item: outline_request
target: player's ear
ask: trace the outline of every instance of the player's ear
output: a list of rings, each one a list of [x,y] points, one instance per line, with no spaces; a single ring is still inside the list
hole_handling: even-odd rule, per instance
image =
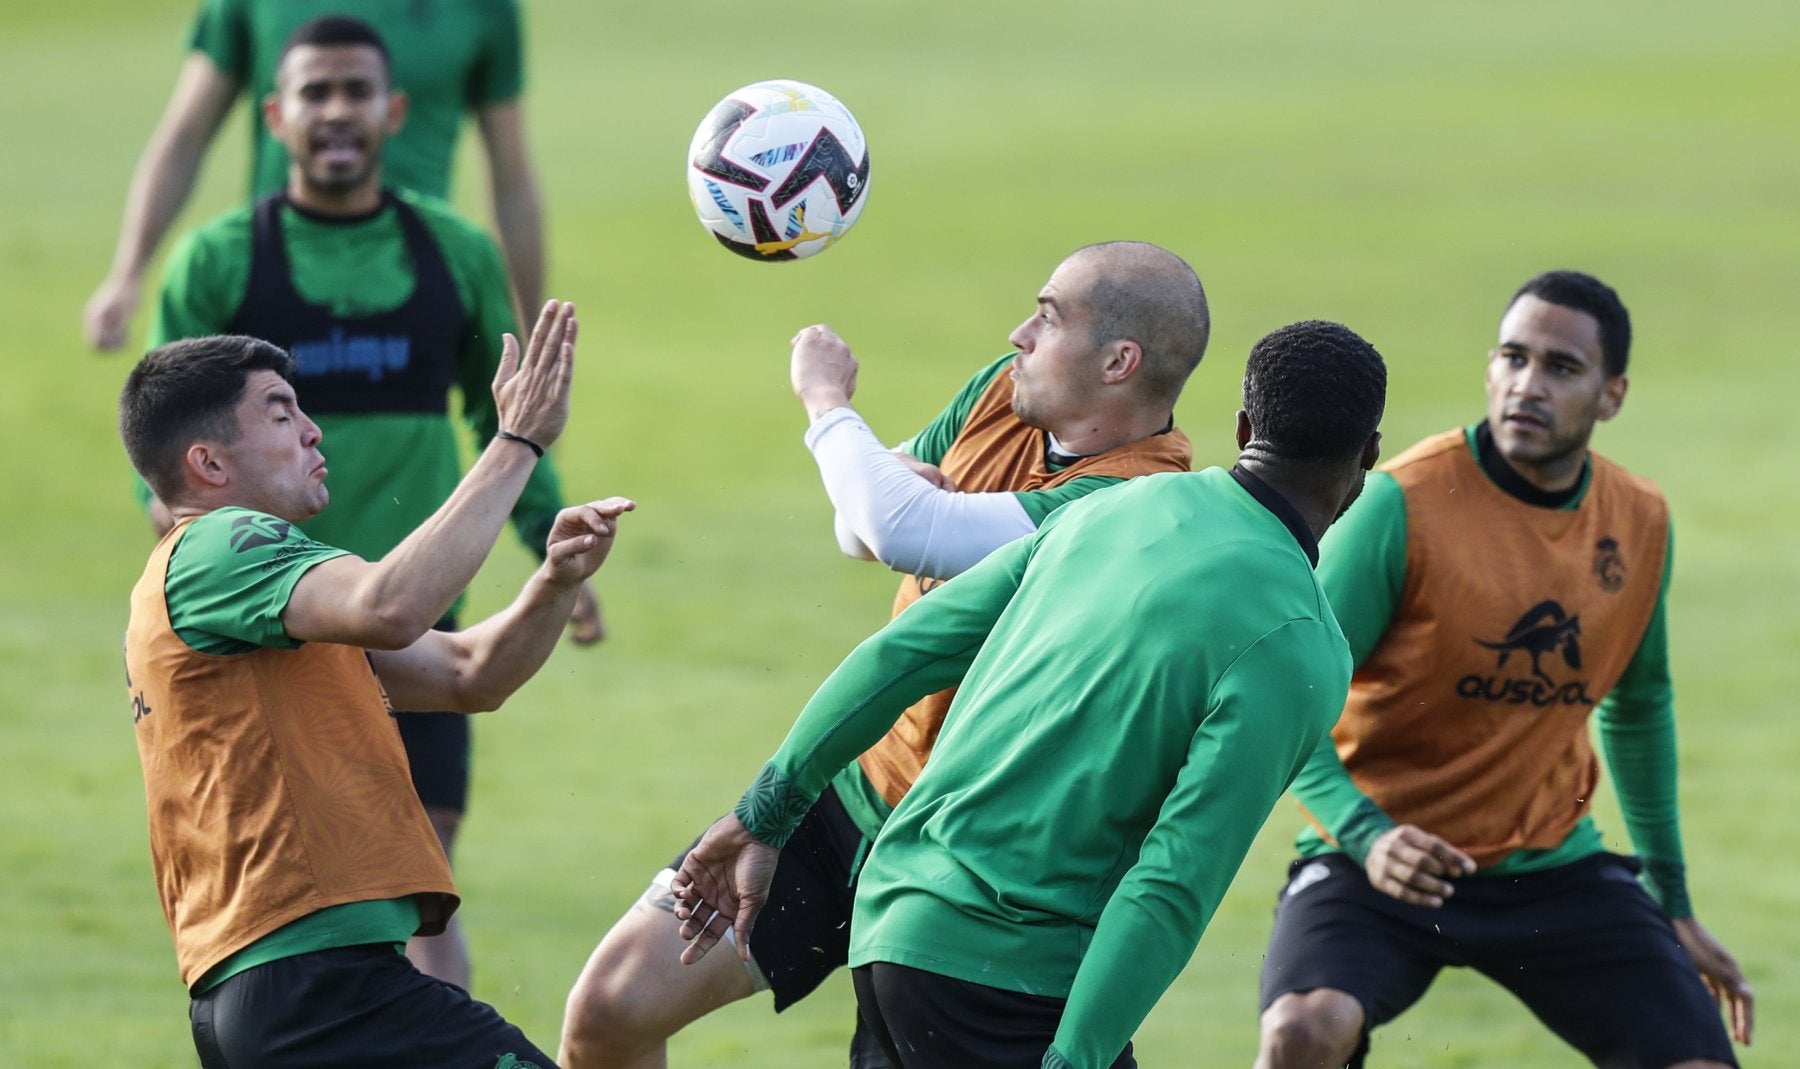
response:
[[[1122,339],[1109,344],[1104,351],[1105,357],[1102,367],[1102,381],[1109,385],[1124,382],[1137,373],[1141,367],[1143,358],[1142,348],[1137,342],[1127,339]]]
[[[398,133],[404,125],[410,109],[410,99],[404,90],[389,89],[388,94],[388,108],[385,132],[390,137]]]
[[[225,485],[229,477],[222,453],[212,442],[199,441],[190,445],[184,456],[184,461],[190,476],[201,485],[215,488]]]
[[[1364,446],[1360,460],[1360,466],[1363,471],[1368,471],[1374,468],[1380,457],[1381,432],[1377,430],[1371,434]]]
[[[280,140],[283,135],[285,128],[281,112],[279,91],[272,91],[263,97],[261,105],[264,123],[273,138]]]
[[[1628,377],[1621,374],[1608,378],[1604,384],[1600,400],[1597,418],[1602,421],[1612,420],[1621,409],[1628,387]]]
[[[1235,438],[1239,451],[1246,449],[1253,437],[1253,431],[1247,411],[1241,409],[1237,412]]]

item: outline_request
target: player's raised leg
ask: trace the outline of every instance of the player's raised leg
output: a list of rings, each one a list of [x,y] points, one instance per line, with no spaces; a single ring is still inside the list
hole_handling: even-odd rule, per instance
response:
[[[747,966],[735,953],[713,954],[690,966],[679,961],[683,945],[666,886],[660,879],[616,922],[591,955],[568,998],[558,1061],[566,1069],[662,1069],[667,1063],[666,1042],[672,1034],[718,1008],[751,995],[758,989]]]

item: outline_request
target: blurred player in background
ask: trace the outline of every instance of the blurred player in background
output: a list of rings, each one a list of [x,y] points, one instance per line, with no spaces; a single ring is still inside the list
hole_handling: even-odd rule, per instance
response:
[[[1696,919],[1687,892],[1677,810],[1675,733],[1665,603],[1674,547],[1667,506],[1658,489],[1588,449],[1594,424],[1617,415],[1626,394],[1631,322],[1615,291],[1588,274],[1555,270],[1530,279],[1508,303],[1487,365],[1485,421],[1423,441],[1385,466],[1323,548],[1320,574],[1358,665],[1344,717],[1293,786],[1314,825],[1301,835],[1263,969],[1260,1068],[1330,1069],[1363,1062],[1370,1032],[1417,1002],[1443,966],[1471,966],[1505,986],[1556,1033],[1599,1065],[1648,1069],[1736,1065],[1713,998],[1726,1002],[1736,1039],[1751,1040],[1753,996],[1735,961]],[[1627,827],[1642,860],[1606,853],[1589,809],[1600,776],[1587,723],[1596,720]]]
[[[152,330],[152,344],[219,333],[244,334],[273,342],[296,356],[295,387],[332,442],[334,502],[308,526],[315,537],[374,560],[389,551],[445,499],[459,475],[457,429],[450,415],[452,392],[460,396],[462,417],[483,444],[499,429],[489,391],[501,335],[516,328],[500,256],[488,236],[435,199],[391,190],[384,185],[386,140],[409,120],[408,98],[389,86],[384,38],[362,21],[329,15],[300,26],[283,51],[277,90],[264,107],[268,127],[290,161],[288,183],[275,194],[209,222],[183,240],[170,258]],[[400,718],[418,789],[450,855],[469,795],[470,723],[463,715],[419,713]],[[548,460],[533,472],[512,513],[521,541],[538,554],[562,500],[554,467]],[[471,979],[468,951],[458,923],[442,937],[418,940],[410,951],[424,971],[467,987]],[[576,602],[570,638],[586,646],[602,636],[597,600],[585,585]],[[453,630],[458,603],[439,625]]]
[[[682,935],[696,940],[683,959],[699,961],[730,926],[752,952],[777,856],[831,778],[924,691],[961,681],[930,762],[880,830],[857,885],[849,954],[861,1017],[898,1069],[1132,1067],[1131,1035],[1187,962],[1269,810],[1336,720],[1352,672],[1348,649],[1313,571],[1319,537],[1355,496],[1378,455],[1386,369],[1372,346],[1341,325],[1312,321],[1277,330],[1254,346],[1245,372],[1234,468],[1147,476],[1064,506],[1034,535],[1004,547],[932,593],[854,651],[816,693],[743,800],[690,850],[674,880]]]
[[[459,904],[443,851],[414,791],[390,709],[494,710],[545,663],[586,580],[609,554],[620,515],[634,504],[618,497],[561,511],[547,533],[546,558],[509,608],[459,634],[431,629],[488,557],[508,511],[566,424],[576,328],[572,305],[547,307],[522,355],[510,334],[491,391],[503,428],[441,507],[377,562],[316,541],[300,528],[326,506],[330,493],[320,431],[297,402],[292,357],[266,341],[233,335],[184,340],[152,351],[134,369],[121,396],[120,429],[133,465],[169,507],[175,525],[158,543],[132,593],[125,657],[134,731],[142,759],[154,875],[190,1002],[193,1038],[205,1069],[306,1065],[550,1066],[549,1059],[494,1011],[458,986],[424,975],[398,951],[413,932],[440,930]]]
[[[393,58],[393,84],[410,99],[408,122],[391,144],[384,167],[389,186],[447,198],[455,146],[464,111],[473,112],[486,153],[493,214],[521,317],[535,314],[541,300],[544,258],[539,193],[526,144],[522,111],[523,55],[518,0],[204,0],[190,35],[190,52],[167,107],[133,174],[112,268],[83,311],[87,342],[102,351],[120,348],[141,295],[144,276],[164,236],[189,197],[203,156],[238,95],[247,97],[252,126],[251,199],[282,190],[288,177],[287,148],[266,126],[262,102],[276,89],[276,72],[284,44],[296,28],[316,17],[343,11],[377,26]]]
[[[1082,248],[1061,263],[1037,297],[1037,310],[1009,336],[1017,350],[979,370],[931,425],[893,450],[886,449],[851,405],[858,365],[847,345],[825,326],[807,327],[794,338],[790,380],[812,423],[806,436],[835,509],[838,541],[845,552],[904,572],[895,613],[1005,544],[1031,534],[1059,506],[1130,477],[1189,469],[1192,446],[1173,424],[1173,406],[1208,343],[1209,313],[1201,282],[1180,257],[1148,243],[1114,242]],[[772,904],[752,940],[749,964],[721,954],[684,968],[669,886],[679,854],[601,941],[570,994],[559,1060],[574,1068],[663,1066],[668,1036],[720,1006],[771,988],[777,1012],[804,997],[845,961],[856,877],[868,843],[926,763],[953,692],[928,696],[818,797],[776,875]],[[878,1044],[860,1027],[852,1044],[852,1063],[861,1069],[887,1064]]]

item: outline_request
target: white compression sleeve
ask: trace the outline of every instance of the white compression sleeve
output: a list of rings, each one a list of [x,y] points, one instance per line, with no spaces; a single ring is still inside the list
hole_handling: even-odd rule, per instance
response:
[[[896,571],[938,578],[955,576],[1000,546],[1036,531],[1036,525],[1012,492],[964,493],[941,490],[912,470],[879,440],[855,410],[841,406],[822,415],[808,430],[804,441],[818,464],[827,494],[837,512],[834,524],[840,547],[850,556],[879,560]]]

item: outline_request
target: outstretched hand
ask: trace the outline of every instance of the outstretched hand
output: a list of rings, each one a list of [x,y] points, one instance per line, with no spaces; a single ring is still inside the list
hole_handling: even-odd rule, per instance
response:
[[[749,961],[749,940],[757,913],[765,904],[779,854],[778,849],[753,838],[734,813],[718,820],[688,852],[672,882],[682,939],[689,941],[680,958],[684,964],[695,964],[731,930],[741,959]]]
[[[573,304],[552,300],[545,303],[522,354],[516,336],[504,334],[501,358],[493,384],[499,429],[531,440],[546,449],[561,435],[569,416],[572,369],[578,327]]]
[[[1754,1020],[1754,993],[1734,958],[1694,917],[1672,920],[1677,937],[1692,958],[1714,1000],[1726,1013],[1732,1037],[1738,1044],[1751,1045]]]
[[[1436,908],[1454,893],[1453,878],[1473,873],[1476,868],[1474,860],[1445,840],[1412,825],[1400,825],[1379,836],[1371,846],[1364,866],[1370,883],[1377,889],[1404,902]]]
[[[818,324],[801,329],[791,341],[790,380],[795,394],[806,407],[810,418],[815,419],[830,409],[847,405],[855,393],[858,363],[847,344],[826,325]]]
[[[621,497],[612,497],[560,510],[547,539],[545,567],[549,579],[561,585],[583,584],[603,563],[610,551],[617,533],[619,516],[636,508],[634,501]]]

